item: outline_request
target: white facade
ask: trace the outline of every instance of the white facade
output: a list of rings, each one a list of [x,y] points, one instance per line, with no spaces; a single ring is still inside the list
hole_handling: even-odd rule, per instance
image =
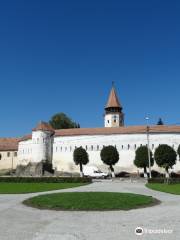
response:
[[[89,165],[97,166],[102,170],[107,172],[108,168],[106,165],[104,165],[100,158],[100,152],[104,145],[105,146],[112,145],[116,146],[120,156],[119,162],[115,166],[115,172],[125,171],[132,172],[137,172],[137,168],[135,167],[133,163],[135,156],[135,151],[139,146],[147,144],[147,138],[146,134],[115,134],[113,135],[98,135],[90,136],[58,137],[54,138],[53,153],[53,166],[59,171],[78,171],[77,167],[73,161],[73,152],[75,148],[81,146],[86,149],[89,155]],[[167,144],[172,146],[176,151],[178,147],[180,142],[180,134],[150,134],[150,147],[153,152],[160,144]],[[177,158],[177,164],[173,168],[174,171],[180,171],[180,162]],[[163,169],[159,169],[155,164],[153,168],[159,171]]]
[[[25,165],[30,162],[34,162],[35,163],[47,160],[47,161],[52,162],[52,156],[53,143],[52,132],[39,130],[40,131],[33,131],[32,134],[32,139],[26,140],[27,141],[22,141],[19,143],[18,152],[18,157],[20,164]]]

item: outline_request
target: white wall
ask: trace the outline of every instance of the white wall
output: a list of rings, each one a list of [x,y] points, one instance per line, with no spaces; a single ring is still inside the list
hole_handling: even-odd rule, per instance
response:
[[[18,163],[17,151],[0,151],[1,158],[0,163],[0,170],[9,169],[13,169],[11,168],[15,169]]]
[[[121,171],[123,170],[132,172],[137,170],[133,163],[135,155],[135,151],[139,146],[147,144],[146,134],[115,134],[113,135],[108,135],[80,136],[58,137],[54,138],[53,153],[53,165],[57,170],[62,171],[78,171],[78,167],[74,164],[73,159],[73,152],[75,148],[81,146],[84,148],[88,147],[88,152],[90,161],[88,165],[95,165],[104,171],[107,170],[107,166],[103,164],[100,158],[100,151],[103,147],[103,145],[112,145],[116,146],[119,152],[120,156],[120,160],[115,167],[116,171]],[[180,134],[150,134],[150,146],[153,152],[159,144],[167,144],[173,147],[176,151],[180,142]],[[175,171],[180,171],[180,163],[178,159],[176,166],[172,169]],[[155,165],[153,169],[161,170]]]

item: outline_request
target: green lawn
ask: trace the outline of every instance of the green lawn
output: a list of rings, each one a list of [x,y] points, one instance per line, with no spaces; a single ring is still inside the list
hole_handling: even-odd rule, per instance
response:
[[[157,203],[157,200],[152,198],[151,196],[146,196],[128,193],[101,192],[69,192],[67,193],[58,193],[38,196],[25,200],[24,204],[34,207],[42,209],[63,210],[90,210],[94,211],[99,210],[127,210],[140,207],[143,207]]]
[[[173,184],[157,183],[149,183],[145,185],[147,186],[147,187],[151,189],[159,191],[173,194],[180,195],[180,183],[178,184]]]
[[[30,193],[48,191],[62,189],[77,187],[88,184],[86,183],[12,183],[0,182],[0,194],[13,194],[26,193]]]

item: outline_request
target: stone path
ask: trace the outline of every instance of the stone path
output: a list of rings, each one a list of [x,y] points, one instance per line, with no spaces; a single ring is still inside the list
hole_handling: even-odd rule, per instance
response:
[[[39,195],[39,193],[14,195],[6,195],[0,194],[0,240],[132,240],[137,239],[164,240],[169,239],[173,240],[180,239],[180,196],[179,196],[153,191],[146,188],[143,183],[140,183],[102,181],[93,183],[93,184],[73,189],[61,190],[50,192],[89,191],[101,191],[124,192],[129,192],[150,195],[163,202],[159,205],[142,209],[136,209],[128,211],[96,212],[72,212],[58,211],[40,210],[25,206],[21,203],[23,200],[33,196]],[[136,236],[135,231],[135,227],[142,227],[144,231],[161,230],[165,229],[171,231],[165,234],[145,233],[141,236]]]

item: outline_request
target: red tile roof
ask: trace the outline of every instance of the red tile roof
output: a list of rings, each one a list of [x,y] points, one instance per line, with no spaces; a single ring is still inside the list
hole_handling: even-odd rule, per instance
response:
[[[105,108],[109,108],[114,107],[122,108],[122,107],[119,101],[118,97],[116,93],[116,91],[114,87],[112,87],[108,100],[108,101]]]
[[[37,127],[33,129],[33,131],[37,131],[41,130],[46,131],[50,131],[54,132],[54,130],[50,124],[45,122],[43,122],[41,121],[37,126]]]
[[[63,129],[55,130],[55,137],[72,136],[91,135],[104,135],[123,134],[142,134],[146,133],[147,129],[147,126],[127,126],[127,127],[105,128],[79,128],[67,129]],[[161,125],[162,126],[154,125],[156,126],[151,126],[149,127],[149,131],[151,134],[154,133],[175,133],[180,134],[180,126],[176,125],[175,126]],[[32,135],[30,134],[21,138],[19,141],[24,141],[28,140],[32,138]]]
[[[64,129],[56,130],[55,133],[55,137],[58,136],[68,136],[87,135],[103,135],[122,134],[131,134],[146,133],[147,129],[147,127],[145,126],[129,126],[127,127],[108,128],[82,128]],[[149,130],[151,134],[152,133],[180,133],[180,126],[168,126],[162,125],[164,126],[150,126]]]
[[[18,149],[18,143],[20,139],[18,138],[0,138],[0,151],[17,151]]]

